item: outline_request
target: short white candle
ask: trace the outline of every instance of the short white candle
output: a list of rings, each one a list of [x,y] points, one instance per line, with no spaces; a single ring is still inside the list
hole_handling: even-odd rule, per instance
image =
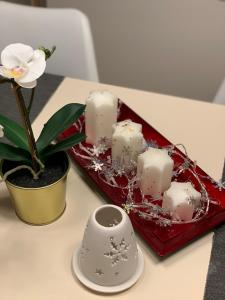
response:
[[[162,208],[169,212],[171,215],[173,219],[187,221],[191,220],[193,217],[194,210],[199,206],[201,197],[201,193],[196,190],[192,185],[191,182],[183,182],[185,183],[177,182],[172,182],[170,188],[166,191],[164,192],[163,199]]]
[[[124,120],[113,125],[112,146],[112,159],[119,162],[122,166],[126,168],[130,166],[132,162],[136,162],[138,156],[143,150],[145,145],[145,141],[143,137],[142,130],[142,125],[131,121],[132,120]]]
[[[112,126],[117,120],[117,114],[118,98],[109,92],[107,91],[96,91],[90,93],[86,101],[85,122],[85,132],[87,137],[85,142],[97,145],[102,138],[112,139]]]
[[[171,182],[172,174],[174,163],[170,156],[169,156],[167,151],[163,149],[150,148],[142,154],[138,156],[137,173],[138,180],[139,186],[143,194],[147,195],[151,195],[153,197],[159,197],[163,192],[169,188]]]

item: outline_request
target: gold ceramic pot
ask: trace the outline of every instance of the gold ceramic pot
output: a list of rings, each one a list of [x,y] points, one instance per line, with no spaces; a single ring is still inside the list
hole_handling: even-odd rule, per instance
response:
[[[27,223],[34,225],[43,225],[48,224],[54,221],[60,217],[63,213],[65,209],[66,205],[65,197],[66,193],[66,180],[70,165],[68,156],[65,153],[65,158],[67,161],[67,167],[65,172],[61,178],[55,182],[49,185],[37,188],[26,188],[15,185],[6,180],[6,184],[12,199],[15,209],[16,213],[21,220]]]

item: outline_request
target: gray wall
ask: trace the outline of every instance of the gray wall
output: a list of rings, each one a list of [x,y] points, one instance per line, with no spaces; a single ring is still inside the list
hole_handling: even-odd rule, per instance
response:
[[[50,7],[75,7],[85,12],[89,17],[93,32],[100,77],[102,82],[171,94],[180,96],[206,100],[212,99],[222,79],[225,75],[225,2],[218,0],[91,0],[48,0],[46,4]]]
[[[98,67],[101,82],[141,89],[208,101],[212,100],[222,80],[225,76],[225,1],[216,0],[88,0],[47,0],[47,7],[72,7],[80,9],[87,14],[90,20],[95,44]],[[28,3],[28,0],[18,1],[9,0],[11,2]]]

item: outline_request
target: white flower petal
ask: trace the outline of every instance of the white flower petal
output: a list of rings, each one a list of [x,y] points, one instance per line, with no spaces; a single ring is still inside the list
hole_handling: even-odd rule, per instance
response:
[[[4,48],[1,54],[1,61],[2,65],[8,68],[14,68],[21,65],[21,64],[25,64],[29,62],[32,58],[34,53],[34,50],[30,46],[19,43],[14,43],[16,44],[11,44]]]
[[[12,78],[17,79],[22,77],[27,73],[28,69],[28,68],[21,67],[17,67],[12,69],[8,69],[3,66],[1,67],[0,65],[0,75],[2,75],[4,77],[8,78]]]
[[[18,83],[18,85],[22,86],[20,87],[29,88],[34,88],[37,84],[37,80],[32,81],[30,82],[22,83],[21,84],[20,79],[15,80],[17,79],[14,80]]]
[[[0,66],[0,75],[3,76],[4,76],[4,69],[6,69],[2,66]]]
[[[9,77],[4,66],[0,66],[0,75],[7,78],[12,78],[10,75]]]
[[[35,50],[34,53],[32,60],[27,64],[28,68],[28,72],[18,81],[21,83],[25,83],[33,81],[37,79],[44,73],[46,66],[45,55],[43,51],[39,50]]]
[[[1,61],[2,65],[8,69],[14,68],[18,66],[20,63],[19,59],[15,56],[10,53],[7,49],[7,46],[6,49],[5,47],[1,53]]]
[[[1,124],[0,126],[0,138],[3,138],[4,136],[4,128]]]

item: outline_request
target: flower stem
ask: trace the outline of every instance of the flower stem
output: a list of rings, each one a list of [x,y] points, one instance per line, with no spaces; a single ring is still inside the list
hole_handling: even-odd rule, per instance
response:
[[[35,91],[35,86],[33,89],[32,87],[31,96],[28,107],[27,108],[28,114],[29,116],[30,112],[33,102]]]
[[[12,85],[14,93],[16,97],[17,102],[21,116],[24,127],[26,132],[32,160],[32,166],[35,173],[37,173],[39,169],[39,167],[38,163],[36,159],[37,155],[37,150],[33,132],[30,121],[27,109],[26,108],[26,107],[23,96],[20,89],[19,85],[12,81]]]

